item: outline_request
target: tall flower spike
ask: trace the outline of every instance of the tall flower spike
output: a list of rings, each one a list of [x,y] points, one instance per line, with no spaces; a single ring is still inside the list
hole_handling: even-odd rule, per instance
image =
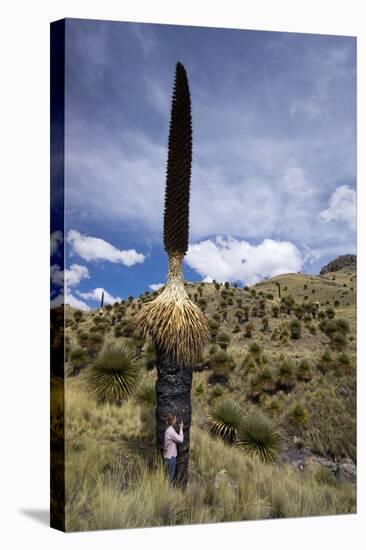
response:
[[[164,217],[164,246],[167,253],[175,252],[185,255],[188,248],[189,216],[189,205],[192,153],[192,135],[191,104],[189,86],[186,72],[184,66],[178,62],[176,66],[175,80],[173,93],[169,134]]]

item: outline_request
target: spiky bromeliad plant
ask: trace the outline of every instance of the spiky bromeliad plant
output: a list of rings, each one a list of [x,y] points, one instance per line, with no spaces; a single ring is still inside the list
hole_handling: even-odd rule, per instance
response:
[[[135,351],[132,345],[125,342],[123,343],[112,343],[107,345],[104,350],[100,353],[91,367],[88,376],[88,380],[90,389],[96,396],[99,401],[113,403],[119,405],[132,393],[137,384],[140,373],[140,368],[137,360]]]
[[[255,455],[265,462],[274,461],[281,447],[281,437],[279,433],[275,428],[271,420],[266,416],[259,414],[254,414],[242,421],[237,439],[237,444],[250,454]]]
[[[228,399],[223,399],[216,405],[212,407],[208,416],[208,426],[210,431],[214,434],[219,436],[229,443],[235,442],[237,433],[243,417],[243,413],[239,404],[235,401]]]
[[[184,487],[187,482],[189,451],[189,431],[191,420],[191,408],[190,395],[192,383],[192,368],[209,336],[208,323],[202,310],[190,300],[184,288],[182,268],[183,259],[188,249],[189,204],[192,150],[192,133],[190,91],[186,72],[184,66],[178,62],[176,66],[175,79],[172,101],[168,148],[164,219],[164,246],[169,258],[167,282],[162,292],[153,300],[144,304],[135,316],[134,323],[145,336],[149,336],[156,346],[158,376],[156,384],[157,403],[156,410],[157,444],[158,452],[162,451],[166,426],[166,418],[169,413],[173,413],[184,422],[184,443],[179,446],[177,465],[177,482]]]

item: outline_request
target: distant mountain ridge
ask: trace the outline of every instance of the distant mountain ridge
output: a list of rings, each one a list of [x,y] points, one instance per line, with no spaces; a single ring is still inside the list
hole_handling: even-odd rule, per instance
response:
[[[338,271],[345,268],[356,270],[357,264],[357,259],[356,255],[350,254],[345,254],[347,255],[342,255],[338,257],[330,262],[320,270],[320,275],[322,275],[331,272]]]

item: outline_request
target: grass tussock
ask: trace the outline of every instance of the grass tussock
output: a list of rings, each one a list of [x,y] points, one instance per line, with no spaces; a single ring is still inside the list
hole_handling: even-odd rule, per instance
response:
[[[355,512],[355,490],[351,485],[339,483],[334,477],[330,479],[320,471],[320,467],[310,467],[306,473],[302,474],[291,467],[264,463],[257,458],[246,454],[238,448],[229,446],[199,429],[192,429],[191,479],[186,491],[175,488],[169,488],[164,467],[156,458],[150,465],[140,456],[131,454],[128,459],[122,460],[116,456],[112,466],[107,451],[95,442],[90,441],[84,453],[68,453],[66,491],[67,500],[66,513],[68,530],[127,528],[247,520],[283,517],[313,516]],[[217,483],[218,475],[221,471],[221,482]]]

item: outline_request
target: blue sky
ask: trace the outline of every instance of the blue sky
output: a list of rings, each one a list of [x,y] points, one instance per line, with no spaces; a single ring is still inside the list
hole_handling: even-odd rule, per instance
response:
[[[162,219],[170,103],[175,65],[178,60],[186,66],[191,90],[193,129],[193,157],[190,212],[190,246],[184,267],[188,280],[241,280],[245,285],[282,272],[301,271],[317,273],[320,267],[339,254],[356,252],[356,40],[350,37],[81,20],[68,19],[66,25],[65,199],[66,284],[69,303],[85,308],[96,307],[103,288],[108,300],[138,295],[165,281],[167,260],[162,245]]]

